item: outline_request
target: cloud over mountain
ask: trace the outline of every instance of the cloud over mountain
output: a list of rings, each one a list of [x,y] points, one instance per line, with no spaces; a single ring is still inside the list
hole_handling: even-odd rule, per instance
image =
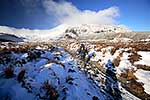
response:
[[[47,13],[54,16],[56,20],[55,24],[63,24],[63,23],[72,25],[77,24],[103,24],[101,25],[106,24],[112,24],[116,23],[115,17],[119,16],[119,8],[115,7],[115,6],[102,10],[100,10],[96,12],[97,11],[88,10],[84,10],[82,11],[79,9],[74,5],[70,2],[63,1],[61,2],[56,2],[52,0],[46,0],[43,2],[43,6],[45,7]]]

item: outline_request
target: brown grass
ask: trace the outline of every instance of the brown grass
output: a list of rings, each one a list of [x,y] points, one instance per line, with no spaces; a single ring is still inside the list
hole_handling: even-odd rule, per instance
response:
[[[136,62],[140,60],[141,60],[141,56],[139,55],[135,52],[133,53],[131,54],[133,55],[130,55],[128,60],[129,60],[133,65],[135,61]]]
[[[113,62],[116,67],[118,67],[120,63],[121,60],[120,57],[118,57],[114,59]]]
[[[134,65],[138,68],[136,69],[141,69],[145,70],[150,71],[150,66],[144,65],[143,65],[137,64],[139,65]]]
[[[114,55],[115,51],[116,53],[117,48],[115,47],[113,47],[110,52],[111,55]]]
[[[113,62],[116,67],[118,67],[120,63],[121,59],[121,58],[123,55],[123,51],[120,53],[119,54],[117,57],[117,58],[114,59]]]
[[[120,77],[122,77],[126,79],[127,81],[132,80],[136,80],[137,79],[134,74],[134,71],[130,69],[126,69],[126,71],[122,73],[121,73]]]
[[[145,100],[150,100],[150,95],[145,92],[143,86],[143,84],[139,82],[138,82],[135,80],[131,80],[130,83],[124,84],[121,85],[133,94],[140,98],[140,99]]]

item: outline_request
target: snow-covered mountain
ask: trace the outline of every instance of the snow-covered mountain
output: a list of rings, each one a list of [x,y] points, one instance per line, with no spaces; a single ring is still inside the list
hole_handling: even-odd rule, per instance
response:
[[[67,28],[65,32],[65,34],[66,32],[65,37],[74,38],[79,38],[83,37],[88,36],[98,35],[106,33],[120,33],[120,32],[122,33],[131,32],[131,30],[122,25],[103,25],[87,24],[83,24],[81,25],[75,26]]]
[[[60,25],[52,29],[46,30],[39,30],[35,29],[37,30],[23,29],[25,28],[21,29],[17,29],[12,27],[2,26],[0,26],[0,33],[5,33],[17,36],[17,37],[21,37],[26,39],[23,41],[33,41],[31,42],[37,41],[41,41],[41,42],[45,41],[56,40],[61,39],[67,37],[72,38],[76,38],[80,37],[94,34],[107,33],[119,33],[119,32],[123,33],[127,32],[131,32],[131,30],[130,30],[124,26],[122,25],[96,25],[88,24],[90,25],[85,24],[81,25],[72,26],[65,24],[61,24],[63,25]]]
[[[12,27],[2,26],[0,26],[0,31],[1,33],[5,33],[17,36],[18,37],[22,37],[26,39],[23,41],[30,41],[35,42],[33,41],[37,42],[35,41],[42,41],[40,42],[44,41],[48,41],[52,39],[54,39],[54,40],[59,38],[60,36],[61,38],[61,35],[65,30],[67,27],[67,25],[61,25],[57,27],[49,30],[41,30],[35,29],[37,30],[23,29],[25,28],[21,29],[17,29]]]
[[[104,25],[90,24],[82,24],[82,25],[70,27],[66,30],[66,32],[70,32],[75,31],[79,34],[87,34],[102,33],[112,33],[112,32],[116,33],[123,32],[121,33],[127,32],[131,32],[131,30],[126,27],[122,25]]]

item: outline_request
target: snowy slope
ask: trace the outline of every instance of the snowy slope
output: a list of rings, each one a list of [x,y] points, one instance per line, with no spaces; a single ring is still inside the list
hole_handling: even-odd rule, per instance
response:
[[[121,88],[120,86],[122,93],[125,95],[121,96],[125,99],[130,100],[136,100],[136,98],[134,98],[134,96],[128,95],[126,95],[131,93],[124,93],[125,88],[126,89],[137,96],[138,97],[143,100],[146,100],[150,98],[149,91],[150,88],[149,83],[150,83],[149,76],[150,75],[149,66],[148,66],[150,61],[149,58],[149,50],[145,51],[136,51],[134,47],[127,46],[123,47],[121,46],[125,45],[123,43],[120,47],[116,44],[109,46],[110,45],[106,43],[106,44],[99,42],[94,42],[96,43],[90,42],[92,43],[85,41],[85,42],[81,42],[88,48],[89,53],[92,52],[96,53],[95,54],[95,56],[91,58],[91,62],[89,62],[90,68],[87,64],[86,68],[86,72],[87,71],[93,75],[93,78],[96,83],[101,83],[105,78],[105,75],[101,75],[100,71],[97,69],[99,68],[103,73],[105,73],[107,69],[106,69],[105,65],[107,64],[109,60],[114,63],[116,72],[116,76],[117,76],[120,83],[124,88]],[[69,48],[71,52],[77,51],[77,50],[80,46],[80,44],[78,43],[72,43]],[[140,64],[140,67],[137,67],[136,64]],[[98,66],[99,67],[98,68],[96,67],[94,66]],[[133,97],[129,99],[128,97]],[[147,49],[149,49],[148,46]],[[99,73],[96,72],[98,71]],[[100,77],[103,76],[104,76],[104,77]],[[112,83],[114,82],[109,82]]]
[[[137,64],[138,64],[150,66],[150,57],[149,59],[150,55],[150,52],[148,51],[139,51],[138,54],[142,56],[142,59],[139,61],[134,63]]]
[[[149,87],[150,79],[150,71],[146,71],[141,69],[138,69],[135,74],[138,79],[138,81],[143,83],[144,85],[144,91],[148,93],[149,95],[150,93],[150,85]]]
[[[16,36],[25,38],[25,41],[31,41],[33,42],[36,41],[34,42],[38,41],[40,42],[41,40],[41,42],[45,41],[56,40],[62,36],[63,32],[65,32],[65,31],[68,26],[69,25],[64,24],[62,25],[61,25],[55,28],[48,30],[41,30],[35,29],[37,30],[24,29],[24,28],[22,29],[18,29],[11,27],[4,26],[0,26],[0,32],[9,34],[16,35]]]
[[[18,51],[17,53],[13,52],[3,55],[0,60],[1,61],[0,66],[0,96],[1,100],[9,99],[14,100],[34,100],[32,99],[40,100],[43,98],[47,99],[52,97],[47,96],[47,92],[46,91],[44,87],[43,89],[43,84],[47,81],[51,86],[55,88],[58,93],[58,100],[91,100],[95,98],[96,100],[100,99],[101,100],[108,100],[113,98],[111,96],[107,97],[105,95],[107,94],[102,93],[100,88],[93,83],[92,80],[87,78],[84,72],[83,72],[77,67],[76,63],[69,54],[59,47],[48,47],[49,49],[48,50],[44,50],[44,49],[38,46],[36,49],[32,50],[28,50],[27,53],[22,53]],[[9,78],[7,78],[5,73],[3,72],[6,68],[6,66],[11,67],[14,71],[14,75]],[[23,80],[19,83],[17,76],[19,76],[19,72],[22,70],[25,70],[25,76]],[[40,55],[35,58],[34,58],[33,54],[34,55]],[[8,63],[7,61],[8,59],[12,60]]]
[[[124,52],[121,57],[121,61],[117,68],[115,68],[117,77],[119,73],[123,73],[127,69],[134,69],[134,66],[123,66],[126,65],[132,65],[130,61],[128,60],[130,53],[131,48],[123,48],[117,49],[113,55],[111,52],[114,47],[113,46],[109,46],[101,49],[101,51],[97,51],[98,48],[95,48],[94,44],[90,46],[89,53],[95,52],[97,54],[91,60],[92,64],[87,64],[87,66],[83,68],[82,64],[78,58],[74,58],[73,56],[68,53],[71,52],[65,49],[67,48],[58,47],[51,44],[39,43],[38,44],[34,43],[32,47],[32,43],[24,43],[14,44],[10,46],[12,44],[5,43],[1,43],[0,62],[0,97],[3,100],[11,98],[13,100],[26,100],[26,99],[30,100],[37,99],[35,100],[47,99],[51,97],[48,93],[48,89],[45,89],[45,83],[47,87],[51,86],[55,89],[58,99],[59,100],[102,100],[139,100],[138,98],[121,86],[121,82],[113,79],[109,76],[104,73],[102,69],[99,69],[100,66],[106,69],[105,65],[107,65],[108,61],[113,62],[116,57],[120,55],[120,53]],[[143,82],[144,84],[145,91],[148,92],[148,88],[147,88],[149,80],[147,81],[144,80],[145,75],[149,74],[149,72],[137,71],[136,75],[138,79],[137,81]],[[116,88],[117,87],[120,91],[118,96],[110,93],[107,89],[106,80],[112,81],[112,87]],[[14,75],[8,78],[5,71],[7,67],[11,67],[14,71]],[[23,81],[19,82],[18,79],[19,73],[23,70],[25,70],[25,75]],[[71,51],[76,48],[69,48]],[[95,62],[100,63],[99,67]]]

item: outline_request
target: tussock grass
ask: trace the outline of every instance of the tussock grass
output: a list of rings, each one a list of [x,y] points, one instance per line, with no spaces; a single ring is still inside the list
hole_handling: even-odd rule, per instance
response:
[[[43,99],[48,100],[57,100],[58,96],[59,96],[57,91],[48,81],[48,80],[44,82],[41,87],[45,92],[45,97],[43,97]]]

